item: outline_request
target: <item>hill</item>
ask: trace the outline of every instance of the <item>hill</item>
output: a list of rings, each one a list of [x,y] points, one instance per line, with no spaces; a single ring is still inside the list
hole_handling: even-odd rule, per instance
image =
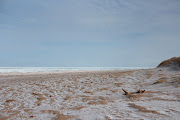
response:
[[[164,67],[169,68],[173,70],[180,70],[180,57],[173,57],[173,58],[166,60],[160,63],[157,67],[158,68]]]

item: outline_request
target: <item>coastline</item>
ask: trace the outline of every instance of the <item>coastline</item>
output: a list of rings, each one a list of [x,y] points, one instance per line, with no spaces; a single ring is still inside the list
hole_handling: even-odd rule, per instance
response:
[[[71,72],[86,71],[102,71],[107,70],[105,71],[111,70],[109,71],[116,70],[132,70],[145,69],[149,69],[154,67],[0,67],[0,74],[9,74],[7,73],[13,74],[18,73],[16,74],[25,73],[45,73],[52,72],[50,73],[55,72]]]
[[[0,119],[15,119],[19,118],[24,119],[55,119],[64,120],[71,119],[75,120],[77,119],[82,120],[84,119],[89,120],[100,119],[100,120],[121,119],[175,119],[180,117],[179,112],[180,114],[180,82],[177,81],[180,79],[180,72],[170,71],[166,69],[154,69],[126,70],[83,71],[49,72],[14,73],[0,74],[0,87],[1,85],[0,94]],[[129,91],[134,91],[140,89],[146,90],[146,92],[137,98],[130,98],[124,95],[122,88],[123,88]]]

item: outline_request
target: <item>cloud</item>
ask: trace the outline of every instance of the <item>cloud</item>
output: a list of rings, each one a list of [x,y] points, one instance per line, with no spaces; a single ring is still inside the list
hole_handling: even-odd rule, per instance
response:
[[[136,66],[141,65],[154,65],[164,59],[164,58],[178,55],[179,48],[180,16],[179,1],[173,0],[170,2],[167,0],[154,0],[148,1],[140,0],[136,1],[128,0],[77,0],[79,1],[74,0],[62,1],[57,0],[51,1],[35,0],[27,1],[18,0],[14,1],[8,2],[3,7],[9,15],[7,15],[0,13],[0,31],[1,41],[0,53],[4,56],[2,61],[10,60],[9,62],[15,63],[19,61],[27,64],[31,62],[38,63],[43,60],[44,64],[52,65],[52,63],[73,64],[80,65],[98,65],[111,66],[132,65]],[[17,22],[17,20],[22,21],[24,22]]]

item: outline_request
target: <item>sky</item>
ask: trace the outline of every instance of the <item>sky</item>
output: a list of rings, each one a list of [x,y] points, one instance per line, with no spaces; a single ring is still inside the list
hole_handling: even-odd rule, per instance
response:
[[[180,0],[0,0],[0,67],[154,67],[164,60],[173,57],[180,57]]]

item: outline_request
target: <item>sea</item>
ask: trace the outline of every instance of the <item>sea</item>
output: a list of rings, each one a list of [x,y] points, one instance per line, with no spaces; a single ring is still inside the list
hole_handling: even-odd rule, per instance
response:
[[[154,67],[0,67],[0,73],[18,72],[22,73],[33,72],[46,72],[61,71],[93,71],[108,70],[130,70],[145,69],[149,69]]]

